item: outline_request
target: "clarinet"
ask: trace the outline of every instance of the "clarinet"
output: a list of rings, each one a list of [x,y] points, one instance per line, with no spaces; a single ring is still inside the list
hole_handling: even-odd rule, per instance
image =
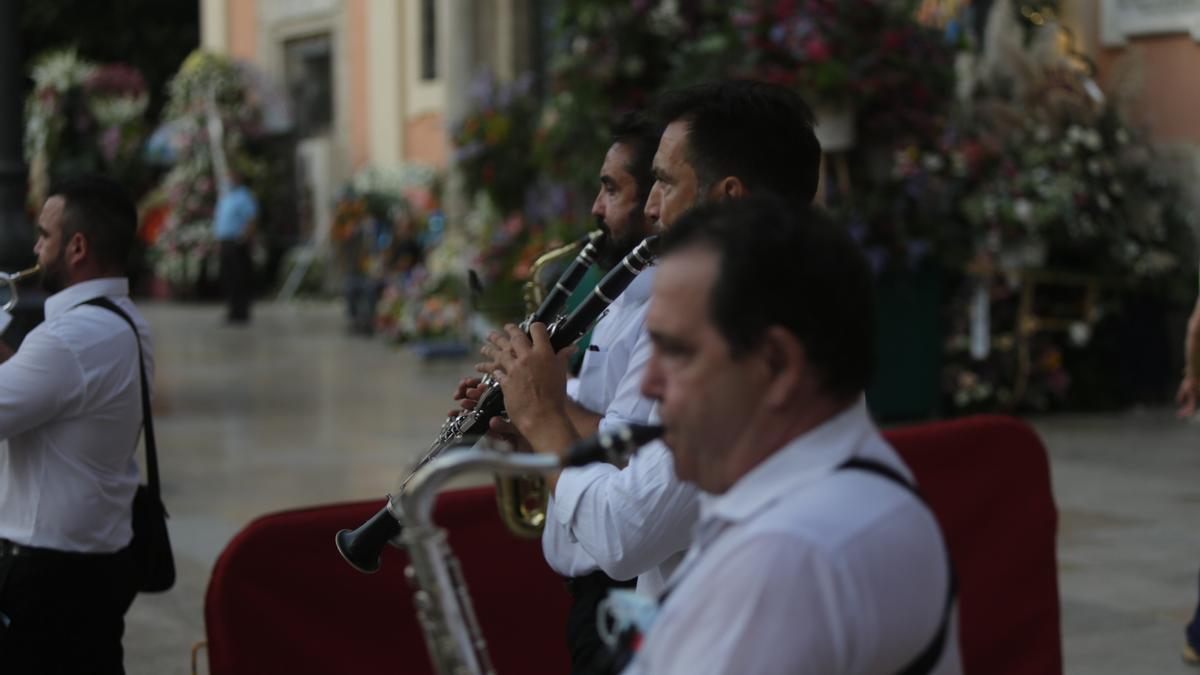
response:
[[[555,321],[549,328],[551,348],[556,352],[578,340],[599,317],[602,313],[644,269],[654,263],[659,237],[651,236],[643,241],[603,278],[588,296],[571,314]],[[409,483],[422,468],[448,448],[464,445],[486,434],[491,419],[505,413],[502,389],[493,382],[488,384],[474,408],[447,421],[437,438],[400,485],[399,496],[403,495]],[[378,570],[380,559],[357,559],[349,549],[347,542],[357,538],[358,531],[368,530],[375,536],[390,542],[400,534],[401,526],[395,514],[389,511],[394,497],[389,495],[388,504],[356,531],[342,530],[335,536],[339,551],[349,564],[360,571],[369,573]],[[532,316],[528,324],[536,322]]]
[[[548,329],[552,349],[556,352],[578,340],[637,275],[653,262],[658,238],[653,235],[642,242],[602,279],[585,300],[570,315],[551,324]],[[466,444],[467,439],[480,437],[486,433],[491,419],[504,414],[503,390],[493,382],[486,387],[474,408],[448,421],[434,443],[414,468],[414,472],[449,447]],[[527,335],[528,328],[536,319],[529,322],[524,328]],[[402,491],[407,483],[407,478],[401,486]]]

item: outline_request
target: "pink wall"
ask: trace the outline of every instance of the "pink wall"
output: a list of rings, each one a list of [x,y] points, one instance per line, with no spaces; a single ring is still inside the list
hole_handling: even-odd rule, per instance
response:
[[[1136,121],[1146,124],[1157,141],[1200,143],[1200,44],[1186,34],[1133,37],[1125,47],[1105,48],[1097,38],[1093,44],[1101,45],[1095,55],[1101,82],[1107,91],[1112,91],[1119,75],[1131,66],[1143,83],[1134,106]]]
[[[231,56],[252,62],[258,62],[257,46],[258,26],[258,0],[227,0],[227,17],[229,32],[229,49]]]
[[[445,167],[447,163],[447,144],[444,117],[439,113],[428,113],[408,120],[405,127],[405,160],[423,163],[439,167]]]

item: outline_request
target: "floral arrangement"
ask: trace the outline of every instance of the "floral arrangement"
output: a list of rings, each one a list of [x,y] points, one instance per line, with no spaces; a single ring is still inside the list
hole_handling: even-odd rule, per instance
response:
[[[462,236],[446,236],[437,195],[441,177],[435,169],[422,165],[404,164],[385,167],[368,167],[355,174],[339,194],[334,210],[332,237],[337,249],[341,275],[358,280],[350,288],[361,287],[364,279],[368,287],[380,288],[373,315],[373,329],[392,341],[456,339],[462,333],[464,316],[463,285],[464,280]],[[422,252],[421,260],[415,261],[397,248],[401,239],[417,242]]]
[[[197,292],[197,283],[201,278],[216,279],[219,273],[219,258],[216,244],[211,235],[211,229],[207,223],[192,223],[163,230],[155,240],[153,261],[153,267],[156,277],[166,282],[178,297],[190,297]]]
[[[1128,123],[1118,102],[1097,95],[1085,73],[1056,69],[1045,71],[1026,99],[981,101],[948,128],[932,148],[905,148],[896,153],[895,176],[915,200],[931,206],[931,217],[958,226],[943,229],[942,252],[956,251],[946,260],[970,261],[974,271],[947,307],[948,338],[945,344],[943,382],[949,406],[958,411],[1003,408],[1045,410],[1072,404],[1072,361],[1086,360],[1102,322],[1122,312],[1122,299],[1142,292],[1168,293],[1191,284],[1194,215],[1187,208],[1179,178],[1173,177],[1143,131]],[[1047,270],[1104,283],[1103,292],[1085,314],[1076,309],[1069,330],[1023,337],[1019,307],[1025,270]]]
[[[34,88],[26,103],[25,158],[28,163],[30,188],[28,197],[31,208],[40,208],[54,174],[102,170],[138,193],[143,188],[144,168],[140,160],[140,147],[146,135],[145,115],[149,100],[145,81],[139,70],[123,64],[96,64],[81,58],[72,49],[47,53],[32,68]]]
[[[172,133],[169,140],[174,156],[174,164],[163,178],[160,186],[170,205],[169,215],[149,253],[155,269],[180,295],[194,295],[198,284],[215,281],[218,262],[211,232],[212,216],[217,197],[217,185],[211,153],[207,119],[210,110],[219,116],[223,132],[223,143],[229,163],[237,168],[252,187],[265,170],[263,161],[249,152],[247,143],[262,134],[260,102],[244,69],[228,57],[198,50],[188,57],[168,86],[170,96],[164,113]]]
[[[1002,267],[1050,267],[1067,271],[1119,276],[1132,282],[1159,279],[1180,268],[1179,252],[1189,250],[1192,215],[1185,209],[1179,184],[1169,174],[1145,133],[1127,124],[1117,103],[1092,99],[1079,78],[1053,73],[1035,97],[1024,101],[990,101],[963,112],[930,147],[908,145],[895,151],[892,169],[894,187],[928,210],[927,220],[943,224],[938,246],[954,260],[985,256]],[[958,228],[944,228],[944,223],[958,223]]]
[[[948,102],[953,82],[954,49],[945,32],[917,22],[920,0],[748,0],[733,12],[733,22],[741,39],[742,73],[798,89],[819,112],[826,107],[849,106],[865,118],[862,127],[884,136],[899,128],[919,135],[930,130]]]
[[[455,147],[453,158],[462,175],[468,193],[483,192],[503,211],[508,212],[524,206],[526,189],[533,181],[537,169],[529,153],[536,121],[536,103],[528,96],[531,78],[524,76],[511,83],[498,83],[490,73],[483,72],[475,78],[469,90],[472,111],[451,127],[451,139]]]

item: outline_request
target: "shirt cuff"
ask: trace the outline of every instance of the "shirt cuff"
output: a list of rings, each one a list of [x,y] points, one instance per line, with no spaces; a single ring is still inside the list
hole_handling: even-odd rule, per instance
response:
[[[0,312],[0,335],[3,335],[8,326],[11,322],[13,318],[12,315],[7,312]]]
[[[612,471],[617,471],[616,467],[603,463],[595,463],[587,466],[562,469],[555,488],[552,517],[563,526],[570,526],[584,493],[594,483]]]

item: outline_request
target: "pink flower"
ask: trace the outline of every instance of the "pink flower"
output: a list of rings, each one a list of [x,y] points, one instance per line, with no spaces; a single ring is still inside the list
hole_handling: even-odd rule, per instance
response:
[[[819,38],[815,38],[808,41],[805,46],[805,54],[807,59],[814,62],[822,62],[830,59],[832,55],[830,48],[824,41]]]

